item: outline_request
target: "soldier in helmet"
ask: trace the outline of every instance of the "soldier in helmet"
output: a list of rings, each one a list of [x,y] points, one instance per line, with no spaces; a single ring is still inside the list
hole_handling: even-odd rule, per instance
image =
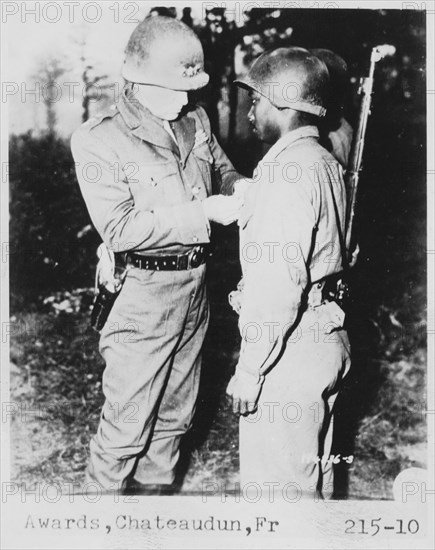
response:
[[[350,365],[348,336],[342,326],[344,314],[330,294],[343,267],[343,235],[346,206],[346,198],[341,167],[331,154],[319,145],[318,121],[325,113],[324,99],[328,86],[328,71],[323,62],[303,48],[280,48],[260,56],[250,69],[245,79],[235,83],[249,91],[253,104],[248,116],[258,138],[272,146],[257,167],[253,182],[246,192],[239,220],[240,232],[240,253],[243,275],[236,302],[242,339],[238,364],[226,391],[232,398],[234,412],[240,415],[240,466],[242,487],[254,483],[272,487],[280,494],[297,499],[303,496],[330,497],[332,492],[332,463],[321,459],[330,455],[332,432],[332,409],[342,379]]]
[[[80,187],[92,220],[109,251],[126,262],[126,278],[101,333],[100,350],[107,364],[102,378],[105,400],[97,433],[91,442],[87,481],[103,491],[122,490],[156,493],[172,491],[181,438],[191,425],[199,383],[201,350],[208,323],[209,312],[205,284],[205,264],[210,244],[210,221],[228,225],[237,218],[239,201],[230,195],[238,175],[212,134],[207,116],[201,108],[188,105],[188,92],[205,86],[210,78],[204,71],[203,52],[199,40],[190,28],[173,18],[155,16],[142,21],[133,32],[127,46],[122,74],[127,82],[118,103],[110,110],[86,122],[71,138]]]
[[[352,142],[353,134],[353,130],[346,118],[349,101],[349,77],[347,64],[345,60],[330,50],[326,49],[312,49],[310,52],[324,62],[327,67],[330,78],[330,88],[327,100],[327,112],[320,125],[320,143],[339,161],[343,168],[347,168]]]

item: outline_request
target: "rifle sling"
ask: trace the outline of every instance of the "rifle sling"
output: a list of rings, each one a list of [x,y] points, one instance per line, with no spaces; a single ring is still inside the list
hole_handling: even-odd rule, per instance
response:
[[[347,252],[343,232],[342,234],[341,223],[335,196],[331,181],[328,178],[328,182],[330,189],[333,202],[336,219],[341,252],[343,273],[346,275],[349,273],[349,264]]]

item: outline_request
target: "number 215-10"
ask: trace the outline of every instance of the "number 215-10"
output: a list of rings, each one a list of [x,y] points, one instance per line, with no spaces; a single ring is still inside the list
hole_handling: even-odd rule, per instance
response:
[[[354,520],[349,519],[345,521],[346,526],[345,533],[350,534],[365,534],[373,536],[377,535],[381,531],[393,531],[394,534],[416,534],[419,529],[419,524],[417,520],[412,519],[407,522],[400,519],[396,519],[393,524],[381,525],[382,518],[375,518],[377,519],[366,520],[362,519]]]

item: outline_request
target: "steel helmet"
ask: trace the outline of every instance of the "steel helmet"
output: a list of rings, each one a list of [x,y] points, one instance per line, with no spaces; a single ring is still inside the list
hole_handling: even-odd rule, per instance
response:
[[[201,88],[209,82],[209,75],[204,72],[204,57],[201,44],[195,33],[186,25],[177,19],[161,16],[153,16],[147,18],[136,27],[130,38],[125,51],[125,59],[121,75],[127,80],[135,83],[155,85],[175,90],[189,91]]]
[[[341,57],[332,51],[327,49],[311,49],[310,52],[324,62],[327,67],[330,77],[330,96],[331,102],[340,105],[344,103],[348,90],[350,81],[349,78],[348,67],[346,61]]]
[[[324,116],[326,112],[325,104],[329,82],[329,75],[325,63],[305,49],[297,47],[279,48],[270,52],[263,53],[253,64],[244,79],[236,80],[235,84],[246,89],[253,89],[268,99],[276,108],[281,109],[289,108],[319,116]]]

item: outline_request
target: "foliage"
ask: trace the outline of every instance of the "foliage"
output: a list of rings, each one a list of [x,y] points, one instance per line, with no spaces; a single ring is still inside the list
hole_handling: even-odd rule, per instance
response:
[[[50,55],[39,62],[39,68],[33,79],[44,89],[43,100],[46,110],[47,119],[46,120],[47,128],[49,133],[54,133],[57,120],[57,115],[55,107],[58,93],[58,80],[66,71],[66,70],[63,60],[55,56]]]
[[[30,132],[23,135],[11,137],[9,152],[10,174],[10,271],[11,305],[12,309],[27,307],[36,302],[40,294],[53,290],[72,287],[92,283],[93,266],[89,264],[94,258],[97,239],[94,231],[90,228],[88,215],[75,178],[73,159],[67,142],[50,133],[35,138]]]
[[[43,301],[43,305],[48,306],[48,309],[58,315],[62,313],[69,313],[88,312],[90,311],[94,296],[94,289],[90,288],[79,288],[71,291],[60,291],[56,292],[52,295],[46,297]]]

